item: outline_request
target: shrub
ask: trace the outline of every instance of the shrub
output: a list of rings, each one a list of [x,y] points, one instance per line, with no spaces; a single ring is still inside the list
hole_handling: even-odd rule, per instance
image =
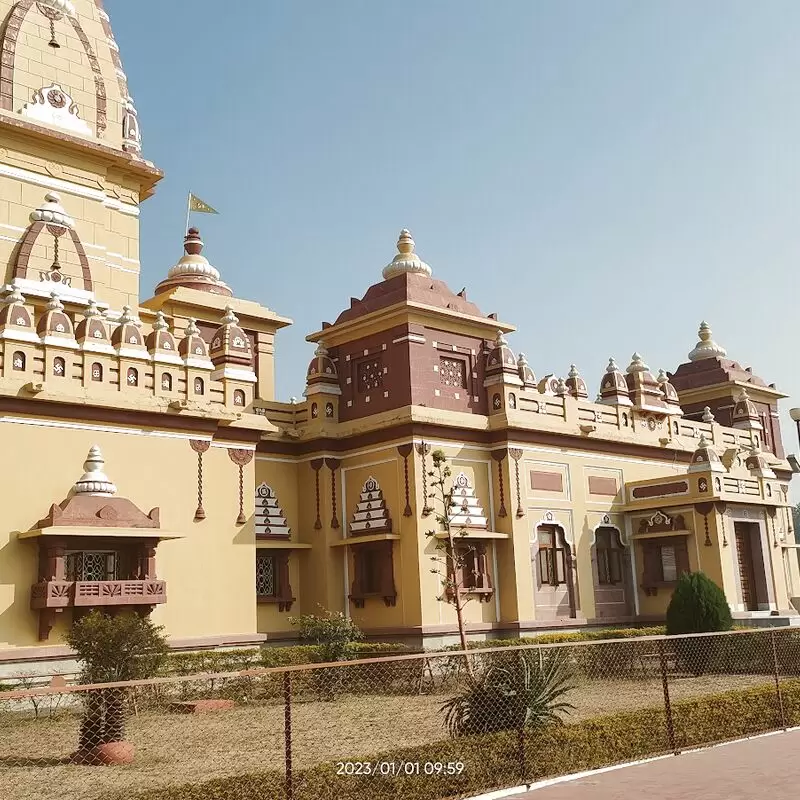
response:
[[[501,655],[513,657],[499,658],[480,675],[469,679],[467,688],[441,706],[445,716],[445,725],[453,738],[528,727],[535,728],[561,720],[561,715],[575,708],[563,698],[573,688],[571,668],[567,659],[568,654],[562,650],[549,651],[542,659],[528,650]]]
[[[168,651],[168,646],[161,627],[155,626],[149,618],[131,614],[107,615],[95,610],[73,624],[67,636],[67,643],[75,652],[82,665],[81,682],[89,684],[126,681],[149,678],[159,673]],[[111,688],[83,693],[84,713],[80,731],[79,750],[86,750],[103,743],[122,741],[124,737],[125,689]]]
[[[722,590],[702,572],[683,573],[679,579],[667,610],[667,634],[671,635],[725,631],[732,629],[733,622],[728,603]],[[676,656],[685,669],[696,675],[704,674],[717,656],[716,652],[720,644],[714,638],[680,639],[674,642]]]
[[[309,641],[320,647],[323,661],[339,661],[344,659],[349,645],[362,639],[364,635],[351,619],[340,612],[332,612],[324,609],[324,615],[316,615],[312,614],[289,618],[290,623],[298,627],[300,640]]]

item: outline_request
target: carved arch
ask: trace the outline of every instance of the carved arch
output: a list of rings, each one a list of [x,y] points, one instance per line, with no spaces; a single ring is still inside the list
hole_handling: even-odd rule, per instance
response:
[[[30,225],[18,247],[16,254],[13,278],[25,278],[28,271],[30,257],[34,246],[39,236],[48,224],[39,220]],[[84,289],[89,292],[93,292],[93,281],[89,264],[85,249],[75,229],[69,228],[68,231],[80,262]]]
[[[4,27],[0,51],[0,108],[10,111],[14,111],[13,104],[14,69],[17,43],[22,25],[28,13],[35,4],[35,0],[20,0],[13,8]],[[96,92],[96,136],[101,138],[107,127],[107,94],[98,59],[85,32],[78,19],[70,16],[68,18],[83,47],[93,73]]]

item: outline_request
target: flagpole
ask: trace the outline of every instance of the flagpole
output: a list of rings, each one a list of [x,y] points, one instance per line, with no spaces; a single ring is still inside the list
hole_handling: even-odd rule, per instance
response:
[[[186,222],[185,235],[188,235],[189,226],[191,209],[191,191],[187,198],[187,209]]]

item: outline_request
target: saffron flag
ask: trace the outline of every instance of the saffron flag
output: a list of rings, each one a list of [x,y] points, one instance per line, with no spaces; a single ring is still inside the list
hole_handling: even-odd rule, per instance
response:
[[[190,193],[189,198],[189,210],[192,212],[196,212],[214,214],[220,213],[203,201],[194,195]]]

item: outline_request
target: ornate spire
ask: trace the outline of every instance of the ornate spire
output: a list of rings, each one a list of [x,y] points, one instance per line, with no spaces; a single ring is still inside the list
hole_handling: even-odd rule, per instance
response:
[[[116,493],[117,489],[104,472],[104,460],[99,447],[95,445],[90,450],[84,465],[84,473],[74,486],[74,493],[96,496],[108,495],[112,496]]]
[[[698,333],[699,340],[695,347],[688,355],[689,360],[693,362],[709,358],[720,357],[725,357],[727,354],[726,350],[716,343],[712,338],[713,334],[709,325],[704,320],[700,325]]]
[[[644,362],[641,355],[637,352],[632,355],[632,359],[627,369],[627,374],[632,374],[638,372],[644,372],[649,371],[649,367]]]
[[[229,324],[238,325],[239,321],[234,312],[232,307],[230,305],[226,305],[225,310],[225,314],[221,320],[223,324]]]
[[[163,311],[159,310],[156,315],[156,319],[153,324],[153,329],[156,331],[169,331],[169,325],[165,318]]]
[[[188,230],[184,240],[184,254],[179,260],[169,271],[166,279],[162,281],[156,288],[156,294],[181,286],[230,297],[233,291],[221,280],[219,271],[209,263],[206,257],[202,255],[204,244],[198,229],[193,227]]]
[[[382,274],[384,279],[387,280],[398,275],[406,273],[416,273],[431,276],[432,272],[430,266],[423,262],[415,252],[415,243],[408,229],[402,229],[397,244],[398,253],[389,265],[385,267]]]

